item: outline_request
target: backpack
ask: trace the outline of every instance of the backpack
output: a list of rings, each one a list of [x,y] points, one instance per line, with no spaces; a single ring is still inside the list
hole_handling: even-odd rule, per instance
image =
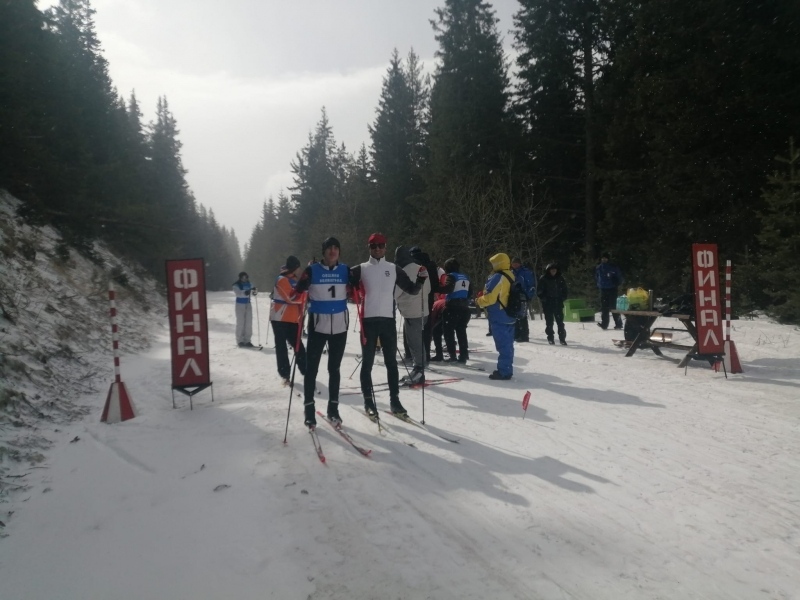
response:
[[[508,279],[511,286],[507,303],[503,308],[507,315],[512,318],[516,319],[525,309],[527,297],[521,279],[513,280],[504,272],[500,273]]]

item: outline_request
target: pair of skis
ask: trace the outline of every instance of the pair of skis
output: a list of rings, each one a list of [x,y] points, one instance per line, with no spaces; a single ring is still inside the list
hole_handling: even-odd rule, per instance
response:
[[[325,415],[321,411],[316,411],[319,416],[326,422],[345,440],[357,451],[364,457],[370,457],[371,449],[364,448],[358,445],[349,434],[342,428],[341,424],[335,424]],[[323,464],[327,464],[315,427],[308,430],[316,453],[319,459]]]
[[[454,377],[449,378],[433,379],[429,379],[422,383],[411,383],[407,380],[399,382],[399,387],[409,389],[420,389],[424,387],[454,383],[462,381],[462,378]],[[358,387],[349,387],[341,388],[345,391],[340,392],[340,396],[349,395],[357,395],[362,393],[360,386]],[[384,382],[375,385],[374,387],[383,390],[388,389],[388,383]]]
[[[439,434],[433,431],[420,422],[410,417],[406,414],[393,413],[389,410],[385,410],[384,412],[393,417],[410,425],[417,427],[442,439],[451,443],[459,443],[459,440]],[[372,422],[377,423],[378,419],[377,415],[373,416],[363,412]],[[383,428],[386,428],[385,424]]]
[[[367,449],[357,444],[349,434],[341,425],[336,425],[321,412],[317,410],[317,414],[326,422],[346,441],[357,451],[363,456],[369,458],[371,453],[371,449]],[[417,427],[446,441],[452,443],[459,443],[458,439],[453,438],[442,435],[433,431],[418,421],[410,417],[406,414],[396,414],[386,409],[385,413],[407,424]],[[320,443],[316,428],[310,428],[309,433],[316,453],[319,459],[323,464],[327,464],[326,459]],[[364,413],[372,422],[377,422],[378,417]],[[413,444],[408,443],[406,444],[414,447]]]

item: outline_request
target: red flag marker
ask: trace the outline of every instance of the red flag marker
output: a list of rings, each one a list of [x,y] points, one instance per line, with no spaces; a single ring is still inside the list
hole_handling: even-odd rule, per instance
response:
[[[522,401],[522,406],[524,411],[523,420],[525,418],[529,402],[531,396],[531,392],[530,391],[526,391]]]

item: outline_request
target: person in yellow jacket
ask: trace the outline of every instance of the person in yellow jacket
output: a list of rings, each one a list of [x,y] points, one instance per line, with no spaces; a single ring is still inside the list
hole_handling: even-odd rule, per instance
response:
[[[508,255],[504,253],[497,253],[489,259],[493,269],[492,273],[486,282],[484,290],[479,293],[476,303],[479,307],[485,309],[496,348],[499,354],[497,368],[488,378],[495,380],[510,380],[513,375],[514,336],[516,317],[508,315],[505,310],[515,277],[510,268],[511,264]]]
[[[291,346],[294,350],[298,369],[303,376],[306,370],[306,353],[300,336],[302,299],[292,298],[294,290],[297,283],[297,271],[300,266],[299,259],[294,256],[288,256],[285,265],[281,267],[280,274],[276,280],[273,292],[270,319],[275,339],[277,364],[279,375],[285,382],[289,381],[291,371],[287,348]]]

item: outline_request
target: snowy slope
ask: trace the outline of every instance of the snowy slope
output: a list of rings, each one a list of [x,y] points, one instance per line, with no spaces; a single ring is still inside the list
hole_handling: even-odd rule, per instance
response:
[[[345,425],[359,443],[372,449],[371,459],[360,456],[323,422],[317,430],[329,464],[320,464],[302,424],[301,397],[294,396],[286,446],[283,442],[289,391],[278,382],[273,348],[259,352],[234,347],[232,293],[209,293],[214,402],[206,391],[195,398],[193,412],[183,396],[171,405],[168,338],[162,334],[147,351],[122,358],[122,373],[141,416],[117,426],[98,423],[105,390],[83,396],[93,408],[84,420],[63,429],[43,468],[29,470],[28,489],[3,506],[6,538],[0,540],[0,599],[19,599],[483,599],[800,599],[800,331],[761,320],[736,322],[734,334],[746,373],[728,378],[695,361],[685,374],[675,363],[642,350],[630,359],[610,343],[617,334],[586,324],[567,323],[569,348],[545,344],[541,320],[530,323],[534,342],[517,346],[515,379],[506,383],[487,380],[496,359],[482,319],[469,324],[473,363],[486,373],[442,365],[439,370],[465,379],[425,390],[425,419],[432,431],[461,440],[457,445],[388,417],[384,435],[360,413],[360,395],[342,396]],[[351,331],[342,371],[343,387],[357,387],[358,336]],[[413,417],[422,416],[421,391],[404,391],[401,398]],[[526,420],[522,419],[521,399],[526,389],[533,393]],[[267,304],[261,301],[261,341],[266,333]],[[325,398],[327,377],[320,376],[320,399]],[[389,405],[386,392],[378,394],[378,405]],[[386,380],[379,362],[375,382]]]

